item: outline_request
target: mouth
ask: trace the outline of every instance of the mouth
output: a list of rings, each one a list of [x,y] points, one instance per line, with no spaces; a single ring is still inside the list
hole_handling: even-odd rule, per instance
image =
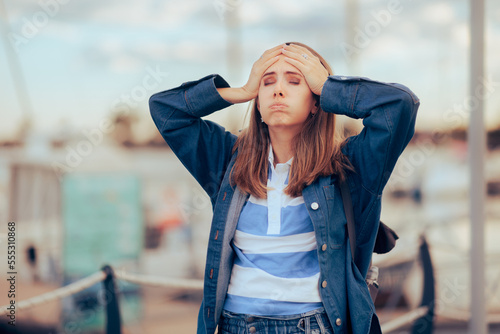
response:
[[[288,106],[288,105],[281,103],[275,103],[269,106],[271,107],[269,108],[274,109],[280,109],[287,108]]]

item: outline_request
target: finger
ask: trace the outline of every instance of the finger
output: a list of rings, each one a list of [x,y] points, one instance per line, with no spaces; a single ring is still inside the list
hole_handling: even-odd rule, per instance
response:
[[[267,55],[273,53],[282,49],[284,45],[282,44],[283,45],[279,45],[265,51],[264,52],[261,56],[261,58],[262,58]]]
[[[311,51],[306,48],[305,47],[293,44],[290,44],[286,46],[285,49],[290,49],[288,50],[294,51],[298,53],[303,53],[307,54],[307,55],[312,57],[314,56]]]
[[[305,69],[306,69],[305,65],[300,61],[290,57],[284,57],[284,60],[289,63],[293,66],[295,67],[303,74]]]
[[[282,52],[285,56],[291,58],[300,62],[303,63],[307,60],[305,56],[304,58],[304,53],[301,53],[295,52],[291,50],[284,49]]]
[[[280,48],[268,53],[264,53],[259,60],[263,60],[264,62],[272,58],[280,55],[282,49]]]
[[[266,70],[273,64],[277,61],[278,61],[280,56],[279,55],[274,57],[273,57],[265,61],[262,65],[263,73]]]
[[[318,59],[312,52],[307,49],[307,48],[295,45],[290,45],[292,46],[286,46],[288,47],[284,49],[299,55],[306,60],[309,60]]]
[[[268,51],[272,51],[276,50],[281,49],[287,45],[285,44],[282,44],[278,45],[272,48],[267,50]]]

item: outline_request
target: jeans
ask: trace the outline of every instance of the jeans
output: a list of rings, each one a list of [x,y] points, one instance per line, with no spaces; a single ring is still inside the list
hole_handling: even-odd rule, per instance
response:
[[[333,329],[323,308],[296,315],[272,316],[272,317],[252,315],[238,314],[223,310],[219,327],[219,334],[289,334],[293,333],[308,334],[334,334]]]

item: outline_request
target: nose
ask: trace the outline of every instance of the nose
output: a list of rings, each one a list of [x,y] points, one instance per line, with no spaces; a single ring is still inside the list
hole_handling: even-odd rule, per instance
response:
[[[281,97],[285,96],[284,95],[284,92],[283,92],[281,80],[277,80],[277,81],[274,87],[274,97],[280,96]]]

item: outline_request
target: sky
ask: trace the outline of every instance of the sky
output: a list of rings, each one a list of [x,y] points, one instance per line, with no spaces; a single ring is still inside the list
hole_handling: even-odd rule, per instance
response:
[[[416,128],[423,130],[467,126],[467,106],[480,99],[485,101],[485,120],[488,127],[500,126],[500,63],[496,60],[500,54],[500,2],[486,0],[486,18],[485,83],[480,95],[468,93],[469,63],[468,0],[358,0],[357,21],[347,15],[346,1],[303,0],[187,0],[181,1],[139,0],[38,0],[2,0],[6,10],[1,12],[0,71],[0,139],[8,138],[15,132],[25,115],[31,115],[33,131],[49,134],[68,129],[78,131],[97,127],[113,113],[121,110],[134,111],[143,124],[145,133],[152,130],[147,100],[152,94],[213,73],[221,74],[232,86],[240,86],[245,83],[253,63],[264,50],[287,41],[300,41],[313,47],[329,61],[336,74],[361,76],[385,82],[397,82],[408,86],[422,100]],[[218,120],[223,123],[232,116],[226,111],[220,113]]]

